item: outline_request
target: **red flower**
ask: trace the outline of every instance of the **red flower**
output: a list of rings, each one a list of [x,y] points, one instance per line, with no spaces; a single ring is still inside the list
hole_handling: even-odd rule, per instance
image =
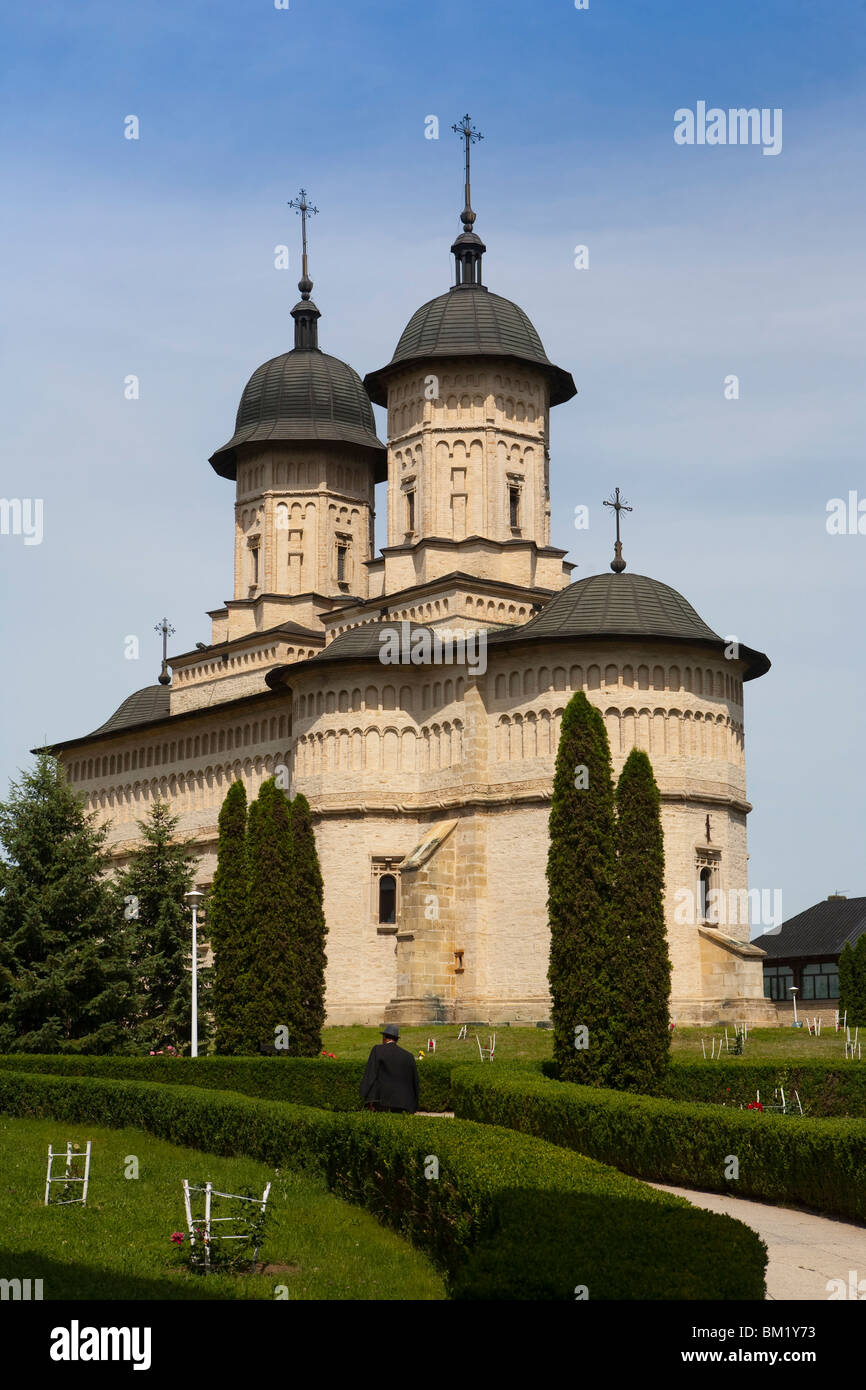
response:
[[[171,1241],[176,1245],[180,1245],[183,1243],[184,1237],[183,1233],[178,1232],[174,1232],[171,1236]]]
[[[328,1053],[328,1057],[336,1060],[336,1056],[332,1053]]]

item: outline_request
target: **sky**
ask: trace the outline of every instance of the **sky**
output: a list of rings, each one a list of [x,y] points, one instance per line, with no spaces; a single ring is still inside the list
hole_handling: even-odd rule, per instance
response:
[[[569,549],[575,580],[607,568],[612,524],[601,502],[618,484],[635,510],[623,521],[627,565],[679,589],[712,628],[769,654],[772,671],[745,687],[751,887],[782,891],[785,918],[836,891],[863,896],[866,511],[864,443],[866,3],[733,0],[718,7],[561,0],[410,4],[314,0],[113,4],[7,5],[0,26],[5,69],[0,91],[3,303],[0,497],[42,503],[42,540],[30,545],[12,515],[0,540],[0,629],[5,657],[0,726],[0,798],[38,744],[82,735],[100,725],[130,692],[155,682],[161,652],[154,625],[167,615],[178,653],[211,638],[207,612],[232,595],[233,489],[206,461],[232,435],[238,398],[256,366],[290,347],[299,264],[298,223],[287,203],[303,185],[320,211],[309,230],[321,346],[364,373],[386,364],[411,313],[453,282],[449,251],[462,207],[462,144],[450,129],[468,111],[485,139],[472,150],[475,229],[485,240],[484,283],[529,312],[551,359],[573,373],[579,396],[551,412],[552,543]],[[764,110],[776,144],[677,143],[678,111]],[[828,534],[828,503],[845,500],[850,534]],[[289,270],[275,269],[275,248],[290,246]],[[589,506],[589,529],[574,529],[575,507]],[[864,500],[861,535],[847,502]],[[128,376],[139,378],[139,399],[125,399]],[[139,637],[139,659],[127,660],[129,635]],[[135,115],[139,139],[124,138]]]

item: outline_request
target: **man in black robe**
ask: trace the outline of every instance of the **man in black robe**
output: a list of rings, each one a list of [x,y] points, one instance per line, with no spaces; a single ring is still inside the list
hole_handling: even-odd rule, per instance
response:
[[[386,1024],[382,1031],[382,1043],[372,1046],[360,1088],[360,1094],[370,1109],[402,1113],[413,1113],[418,1109],[419,1083],[417,1064],[412,1053],[396,1045],[400,1029],[394,1024]]]

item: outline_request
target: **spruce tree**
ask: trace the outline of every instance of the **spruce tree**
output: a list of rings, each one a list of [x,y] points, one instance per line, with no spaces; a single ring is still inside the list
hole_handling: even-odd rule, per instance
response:
[[[614,875],[614,798],[609,746],[602,717],[582,692],[575,693],[564,711],[554,776],[547,871],[549,920],[551,933],[549,973],[554,1031],[554,1057],[561,1065],[563,1079],[602,1085],[615,1073],[613,1009],[616,997],[610,968],[612,898]]]
[[[247,797],[243,782],[236,780],[229,788],[220,811],[217,864],[207,913],[208,933],[214,959],[211,999],[213,1017],[216,1030],[216,1052],[223,1055],[236,1055],[242,1051],[241,1012],[243,980],[249,968],[248,947]]]
[[[289,1051],[294,1052],[296,1041],[291,1031],[299,1012],[296,967],[291,937],[292,848],[288,800],[272,778],[263,783],[256,800],[251,804],[248,826],[248,897],[247,902],[249,941],[248,965],[241,982],[241,1047],[246,1054],[256,1054],[262,1044],[274,1043],[277,1027],[289,1028]]]
[[[175,841],[179,818],[172,815],[167,803],[155,801],[148,819],[138,822],[142,843],[133,851],[128,866],[115,882],[122,909],[131,926],[131,957],[136,998],[136,1040],[143,1050],[157,1052],[173,1045],[180,1052],[189,1051],[191,1030],[191,917],[184,896],[193,887],[196,858],[187,844]],[[201,1045],[207,1037],[208,970],[198,965],[198,1040]]]
[[[102,1053],[132,1050],[130,980],[126,923],[107,880],[106,827],[97,827],[96,816],[85,811],[82,797],[69,788],[62,766],[48,754],[39,754],[34,769],[12,784],[9,799],[0,805],[0,994],[0,1051]]]
[[[319,1056],[322,1044],[321,1036],[325,1018],[325,970],[327,959],[325,952],[326,926],[323,907],[323,886],[309,804],[303,795],[299,794],[292,801],[290,815],[292,850],[291,873],[291,932],[297,984],[296,997],[298,1012],[290,1029],[292,1054],[304,1056]]]
[[[660,796],[648,755],[634,748],[626,760],[616,788],[616,840],[617,852],[610,967],[615,976],[616,1073],[607,1082],[619,1089],[649,1091],[668,1066],[670,1043],[668,1008],[671,978],[664,910],[664,851]]]
[[[838,1005],[840,1022],[847,1015],[846,1024],[855,1022],[854,1015],[857,1011],[857,990],[855,985],[856,973],[854,950],[848,941],[843,946],[840,956],[838,969],[839,987],[839,998]]]

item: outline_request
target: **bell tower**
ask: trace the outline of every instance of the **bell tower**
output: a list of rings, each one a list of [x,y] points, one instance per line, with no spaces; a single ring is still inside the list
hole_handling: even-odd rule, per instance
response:
[[[452,129],[463,139],[465,180],[462,228],[452,245],[456,280],[449,291],[421,307],[408,322],[390,363],[364,380],[372,400],[388,408],[388,544],[385,550],[385,592],[435,579],[452,569],[505,583],[557,589],[569,582],[569,568],[562,565],[563,552],[550,546],[549,461],[549,410],[577,393],[571,375],[550,362],[532,322],[520,306],[489,291],[482,281],[482,259],[487,248],[474,229],[476,215],[471,206],[470,157],[472,144],[482,138],[467,115]]]
[[[233,600],[228,602],[228,639],[287,620],[316,628],[321,614],[353,597],[368,597],[367,562],[373,557],[374,485],[385,477],[385,450],[377,438],[370,400],[359,377],[349,365],[321,351],[318,341],[319,309],[311,298],[313,285],[308,269],[307,218],[317,212],[303,188],[291,205],[302,218],[302,273],[298,285],[301,297],[291,312],[294,323],[294,348],[260,366],[245,387],[237,414],[235,434],[209,461],[218,473],[236,482]]]

